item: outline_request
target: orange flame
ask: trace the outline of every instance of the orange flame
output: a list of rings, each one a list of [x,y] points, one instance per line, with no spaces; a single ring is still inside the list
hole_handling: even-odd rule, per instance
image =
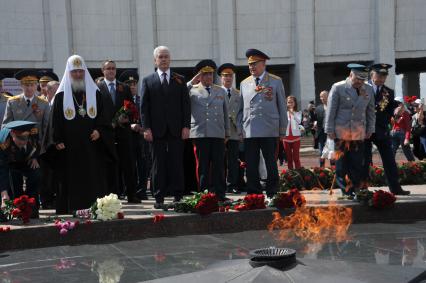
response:
[[[304,206],[297,208],[295,212],[288,216],[282,217],[279,212],[274,212],[273,215],[274,218],[268,226],[268,231],[278,230],[277,237],[279,241],[289,242],[300,239],[300,240],[317,244],[322,244],[332,242],[341,242],[349,239],[347,232],[352,222],[352,209],[347,207],[339,206],[333,204],[327,207],[308,207]]]

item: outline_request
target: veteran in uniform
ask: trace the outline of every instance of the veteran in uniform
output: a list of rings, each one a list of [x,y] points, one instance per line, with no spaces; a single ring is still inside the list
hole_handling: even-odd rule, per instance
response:
[[[336,167],[336,179],[337,183],[344,193],[352,196],[361,189],[361,178],[363,174],[364,158],[364,140],[370,138],[375,131],[374,93],[372,87],[365,82],[368,76],[368,68],[360,64],[349,64],[348,66],[351,70],[348,79],[333,84],[329,94],[326,112],[325,131],[331,139],[335,140],[337,154]],[[347,185],[345,179],[347,174],[349,181]]]
[[[372,142],[376,145],[381,157],[389,188],[392,193],[399,195],[407,195],[411,192],[402,189],[399,183],[398,171],[394,155],[391,148],[390,127],[391,119],[398,104],[395,100],[394,90],[385,85],[388,74],[388,70],[393,66],[389,64],[380,63],[371,66],[369,85],[371,85],[374,91],[375,110],[376,114],[375,132],[365,143],[365,154],[364,173],[363,178],[366,185],[369,179],[369,167],[372,162]]]
[[[8,99],[12,96],[5,92],[0,92],[0,118],[2,122],[4,116],[5,110],[7,103]],[[0,90],[2,86],[2,80],[5,78],[3,74],[0,73]],[[0,124],[1,126],[1,121]]]
[[[216,64],[211,60],[201,60],[195,67],[196,73],[201,73],[200,78],[200,83],[193,85],[189,92],[191,104],[191,121],[190,136],[193,140],[197,161],[197,170],[199,181],[199,186],[201,190],[208,189],[216,194],[219,200],[225,200],[225,183],[224,168],[225,138],[229,138],[229,123],[227,93],[223,88],[213,83]]]
[[[33,70],[22,70],[15,74],[16,79],[20,80],[21,86],[23,90],[23,93],[10,98],[7,103],[3,123],[3,125],[12,121],[21,120],[34,122],[38,123],[34,131],[37,131],[39,137],[38,141],[40,144],[48,125],[50,107],[47,100],[36,95],[37,91],[38,73]]]
[[[39,81],[40,95],[43,98],[47,100],[49,100],[48,97],[48,83],[52,81],[57,81],[58,83],[59,79],[58,76],[53,72],[45,70],[38,72]]]
[[[266,71],[266,60],[270,59],[267,55],[260,51],[255,49],[248,49],[246,55],[251,75],[240,83],[240,92],[241,98],[239,111],[237,117],[240,138],[244,139],[245,156],[247,164],[247,193],[262,193],[259,174],[259,161],[260,151],[262,152],[265,162],[267,172],[266,189],[267,197],[272,198],[277,191],[279,178],[278,175],[278,169],[275,154],[278,144],[278,137],[284,137],[287,125],[287,114],[285,94],[283,83],[280,77],[271,74]]]
[[[25,194],[31,197],[35,198],[35,208],[30,218],[38,218],[39,201],[38,194],[38,189],[40,182],[40,172],[39,168],[33,166],[32,160],[35,159],[39,151],[38,139],[37,135],[33,135],[32,130],[38,123],[26,121],[17,120],[4,124],[0,134],[0,189],[2,200],[2,206],[4,206],[4,201],[18,197],[24,194],[23,187],[23,180],[22,176],[26,176],[26,189]]]
[[[228,111],[230,135],[226,143],[226,152],[225,156],[226,160],[226,177],[227,193],[239,193],[239,189],[238,187],[240,178],[239,177],[240,172],[239,159],[239,150],[240,140],[237,129],[237,120],[236,120],[240,104],[240,91],[233,87],[233,83],[235,70],[235,66],[230,63],[224,63],[218,68],[217,73],[221,78],[222,87],[226,92],[226,98],[228,105]]]

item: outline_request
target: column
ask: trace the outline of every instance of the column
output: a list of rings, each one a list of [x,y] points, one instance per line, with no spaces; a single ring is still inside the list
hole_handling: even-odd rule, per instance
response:
[[[136,31],[137,55],[138,63],[138,68],[140,80],[145,76],[153,72],[154,70],[154,62],[153,51],[156,46],[156,27],[155,23],[156,15],[156,11],[155,0],[136,0],[136,24],[137,22]]]
[[[223,63],[235,63],[236,52],[235,15],[235,0],[217,0],[217,24],[218,40],[217,45],[218,47],[217,62],[219,65]]]
[[[61,78],[65,69],[66,60],[72,53],[72,36],[71,15],[71,11],[70,2],[67,0],[49,0],[49,9],[50,21],[52,44],[52,61],[53,71]]]
[[[301,109],[305,108],[310,100],[315,100],[314,60],[314,0],[299,0],[294,1],[295,9],[295,44],[295,65],[290,69],[291,85],[291,90],[286,90],[286,93],[296,96],[300,104]]]
[[[375,63],[384,63],[391,64],[394,66],[389,71],[389,75],[385,84],[394,89],[395,87],[395,4],[396,6],[395,0],[375,0],[375,17],[374,21],[375,29],[375,36],[374,40],[375,46],[375,55],[374,59]]]

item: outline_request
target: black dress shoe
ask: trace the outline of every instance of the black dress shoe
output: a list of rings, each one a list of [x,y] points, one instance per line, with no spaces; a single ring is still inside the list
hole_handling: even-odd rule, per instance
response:
[[[402,189],[394,192],[391,192],[395,195],[408,195],[412,192],[405,190]]]
[[[162,202],[156,202],[154,205],[154,209],[163,209],[164,207],[164,203]]]
[[[144,200],[148,200],[148,197],[145,190],[144,191],[140,190],[139,189],[136,193],[136,195],[139,199]]]
[[[141,200],[139,198],[135,197],[132,197],[128,198],[128,199],[127,203],[136,204],[140,204],[141,202]]]

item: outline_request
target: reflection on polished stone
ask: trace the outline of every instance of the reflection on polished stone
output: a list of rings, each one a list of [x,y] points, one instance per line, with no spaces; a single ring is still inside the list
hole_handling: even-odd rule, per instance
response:
[[[249,250],[271,246],[282,247],[287,246],[297,250],[298,258],[309,260],[324,260],[354,262],[383,265],[397,265],[405,267],[414,267],[426,269],[425,247],[426,243],[426,222],[405,224],[355,224],[350,229],[351,239],[343,242],[319,244],[296,241],[289,244],[280,242],[269,231],[248,231],[239,233],[185,236],[166,238],[157,238],[100,245],[66,246],[7,252],[0,255],[0,283],[13,282],[76,282],[80,283],[93,282],[111,283],[126,282],[138,282],[203,270],[220,261],[249,258]]]

